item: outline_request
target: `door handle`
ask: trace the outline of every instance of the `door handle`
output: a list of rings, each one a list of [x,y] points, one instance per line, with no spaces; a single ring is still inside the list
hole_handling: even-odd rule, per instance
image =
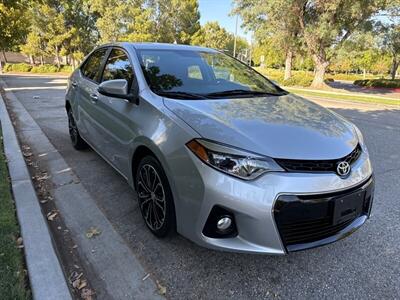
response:
[[[91,94],[90,97],[92,102],[94,103],[98,101],[98,95],[94,94]]]

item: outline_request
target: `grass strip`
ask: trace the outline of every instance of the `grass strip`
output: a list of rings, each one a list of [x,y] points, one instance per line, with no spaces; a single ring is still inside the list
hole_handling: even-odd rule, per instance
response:
[[[24,264],[23,251],[18,248],[17,240],[20,235],[19,230],[14,202],[12,198],[8,172],[3,147],[2,133],[0,127],[0,299],[31,299],[30,292],[27,286],[26,277],[26,272],[24,269]]]

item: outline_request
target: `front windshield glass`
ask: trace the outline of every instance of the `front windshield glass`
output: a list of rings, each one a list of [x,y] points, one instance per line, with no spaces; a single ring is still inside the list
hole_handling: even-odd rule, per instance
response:
[[[203,99],[207,98],[244,97],[264,95],[281,95],[285,93],[283,90],[273,84],[267,79],[246,65],[231,57],[222,53],[216,52],[185,50],[148,50],[137,50],[140,63],[148,84],[152,91],[160,95],[169,96],[172,98],[196,98]]]

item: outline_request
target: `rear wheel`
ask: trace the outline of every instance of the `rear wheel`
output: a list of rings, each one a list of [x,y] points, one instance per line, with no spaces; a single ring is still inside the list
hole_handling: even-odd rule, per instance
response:
[[[88,148],[88,144],[82,139],[79,133],[75,120],[73,116],[72,109],[68,109],[68,122],[69,132],[72,144],[74,148],[78,150],[82,150]]]
[[[137,169],[135,181],[139,204],[142,215],[147,226],[153,234],[159,237],[165,237],[175,229],[175,212],[172,194],[169,184],[164,171],[158,160],[151,156],[145,156],[140,162]]]

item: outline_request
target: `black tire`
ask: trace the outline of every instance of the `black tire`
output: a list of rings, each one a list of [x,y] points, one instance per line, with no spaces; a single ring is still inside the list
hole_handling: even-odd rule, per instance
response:
[[[138,197],[139,208],[146,225],[154,235],[160,238],[165,237],[174,232],[176,227],[175,210],[172,193],[165,173],[160,163],[155,157],[148,155],[141,160],[137,168],[135,176],[135,184]]]
[[[88,148],[89,147],[88,145],[81,137],[74,118],[73,116],[72,109],[67,110],[68,118],[68,122],[69,132],[71,140],[73,147],[77,150],[83,150]]]

